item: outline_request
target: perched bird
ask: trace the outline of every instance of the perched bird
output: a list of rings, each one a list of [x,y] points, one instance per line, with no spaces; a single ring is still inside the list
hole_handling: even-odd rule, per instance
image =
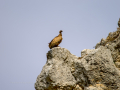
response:
[[[120,19],[119,17],[118,25],[120,28]]]
[[[54,38],[49,44],[49,48],[51,49],[55,47],[59,47],[58,46],[61,42],[63,38],[62,37],[62,32],[64,31],[60,30],[59,33],[59,35]]]

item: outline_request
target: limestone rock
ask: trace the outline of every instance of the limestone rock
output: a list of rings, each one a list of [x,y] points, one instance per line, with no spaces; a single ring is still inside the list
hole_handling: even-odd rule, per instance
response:
[[[47,54],[47,61],[42,70],[40,74],[37,78],[34,86],[36,90],[120,90],[120,25],[115,32],[110,32],[106,39],[102,38],[100,42],[96,44],[95,49],[89,50],[91,49],[84,49],[81,53],[81,57],[78,57],[70,53],[67,49],[59,47],[52,48]]]
[[[81,51],[81,57],[85,57],[83,56],[90,54],[91,52],[91,54],[96,52],[98,50],[92,49],[93,50],[87,49],[85,49]]]
[[[57,90],[61,88],[62,89],[63,89],[62,87],[67,90],[72,90],[76,83],[76,81],[74,77],[71,72],[73,68],[71,67],[73,66],[69,66],[73,63],[72,62],[68,62],[68,55],[70,59],[71,56],[71,61],[76,58],[77,60],[77,57],[71,54],[70,53],[67,49],[58,47],[51,49],[47,54],[47,62],[45,66],[44,66],[42,71],[40,75],[38,77],[36,81],[35,86],[36,90]]]
[[[78,85],[76,85],[76,87],[72,90],[84,90]]]
[[[97,87],[99,86],[96,85],[100,84],[107,88],[106,90],[110,89],[111,90],[120,90],[120,72],[116,67],[114,64],[111,54],[111,51],[105,47],[104,46],[100,46],[99,48],[92,50],[87,49],[82,51],[85,55],[82,59],[78,59],[78,57],[70,53],[67,49],[58,47],[56,47],[47,52],[47,61],[40,74],[41,75],[38,75],[35,85],[35,89],[38,90],[100,90],[104,90],[102,86]]]
[[[83,90],[104,90],[100,87],[88,86],[90,87],[85,87],[85,89]]]
[[[100,39],[102,40],[98,43],[97,44],[95,47],[95,49],[99,48],[100,46],[104,46],[109,49],[110,49],[112,57],[114,62],[116,62],[118,57],[120,54],[120,27],[116,29],[118,30],[114,32],[110,32],[106,39]]]
[[[116,67],[119,68],[120,68],[120,62],[115,62]]]
[[[96,86],[91,86],[87,87],[86,86],[84,90],[109,90],[107,87],[101,84],[96,84]]]

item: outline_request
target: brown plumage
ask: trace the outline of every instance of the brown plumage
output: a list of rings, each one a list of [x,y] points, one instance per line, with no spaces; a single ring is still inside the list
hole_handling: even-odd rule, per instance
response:
[[[49,48],[51,49],[58,46],[62,41],[63,37],[62,39],[62,32],[64,31],[60,30],[59,33],[59,35],[54,38],[49,44]]]

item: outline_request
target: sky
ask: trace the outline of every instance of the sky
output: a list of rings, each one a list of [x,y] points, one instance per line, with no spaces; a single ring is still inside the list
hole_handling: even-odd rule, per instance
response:
[[[85,49],[94,49],[94,47],[102,38],[106,38],[110,31],[111,32],[116,31],[118,26],[117,23],[120,17],[120,0],[64,0],[0,0],[0,90],[35,90],[34,88],[34,84],[36,81],[37,77],[40,73],[47,60],[46,55],[46,53],[50,50],[48,46],[48,44],[53,38],[59,34],[59,30],[63,30],[63,40],[61,44],[59,45],[60,47],[68,49],[71,53],[77,56],[81,56],[81,51]]]

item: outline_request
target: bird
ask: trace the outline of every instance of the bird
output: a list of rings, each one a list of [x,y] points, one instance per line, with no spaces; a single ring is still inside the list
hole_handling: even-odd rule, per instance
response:
[[[51,49],[55,47],[59,47],[57,46],[62,42],[63,38],[62,37],[62,32],[64,31],[60,30],[59,33],[58,37],[57,35],[53,40],[52,39],[50,43],[48,43],[49,45],[50,50]]]

